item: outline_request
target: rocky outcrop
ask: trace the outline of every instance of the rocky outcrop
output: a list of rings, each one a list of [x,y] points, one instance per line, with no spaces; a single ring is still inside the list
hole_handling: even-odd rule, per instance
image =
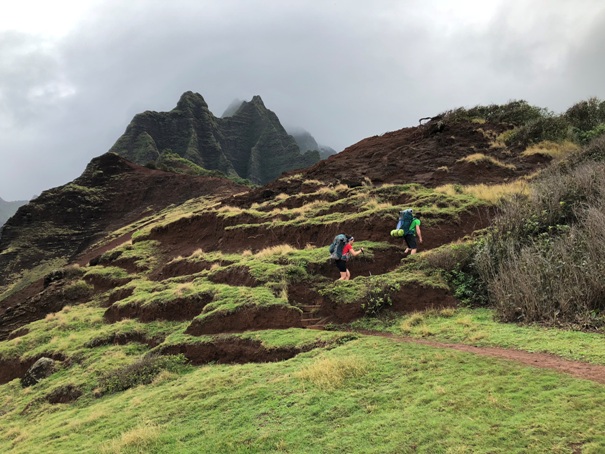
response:
[[[42,357],[35,362],[27,371],[21,379],[21,384],[23,388],[27,387],[32,386],[36,384],[41,380],[49,376],[54,372],[55,368],[55,362],[52,358]]]
[[[259,184],[264,184],[279,177],[283,172],[310,166],[321,160],[317,150],[302,153],[293,137],[286,132],[275,113],[266,108],[261,98],[255,95],[250,102],[238,102],[232,105],[222,118],[215,117],[201,95],[187,91],[181,97],[176,107],[172,111],[159,113],[149,111],[136,115],[124,133],[110,150],[134,162],[144,165],[160,160],[163,154],[174,153],[205,169],[219,171],[228,176],[237,176]]]

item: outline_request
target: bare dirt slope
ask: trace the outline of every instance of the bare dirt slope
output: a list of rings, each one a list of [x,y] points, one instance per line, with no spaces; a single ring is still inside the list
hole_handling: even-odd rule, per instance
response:
[[[374,184],[395,183],[399,184],[416,183],[431,187],[447,184],[493,184],[506,182],[532,173],[550,163],[550,157],[540,155],[524,156],[520,150],[497,145],[496,140],[499,134],[506,130],[507,126],[499,124],[464,122],[449,123],[435,119],[421,126],[403,129],[364,139],[302,172],[289,172],[290,176],[300,174],[300,179],[283,178],[236,198],[241,205],[262,201],[281,193],[292,194],[304,191],[303,181],[316,179],[329,184],[342,183],[355,186],[370,182]],[[480,153],[493,160],[469,162],[463,158]]]

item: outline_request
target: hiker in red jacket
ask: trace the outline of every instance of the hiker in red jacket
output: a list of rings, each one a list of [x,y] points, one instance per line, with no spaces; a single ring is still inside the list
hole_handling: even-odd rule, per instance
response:
[[[342,251],[342,258],[338,260],[335,260],[335,263],[340,272],[340,278],[337,280],[350,280],[350,272],[347,267],[347,261],[350,257],[355,256],[363,252],[363,247],[358,250],[353,249],[353,244],[355,240],[353,236],[347,236],[347,243],[344,247]]]

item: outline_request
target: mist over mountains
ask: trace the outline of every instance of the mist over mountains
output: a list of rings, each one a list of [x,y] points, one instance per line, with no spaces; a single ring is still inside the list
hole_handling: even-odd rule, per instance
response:
[[[320,153],[320,159],[325,159],[330,156],[337,153],[333,148],[325,145],[320,145],[311,134],[310,132],[299,126],[295,126],[283,125],[287,132],[289,134],[294,138],[301,151],[303,152],[318,150]],[[221,118],[231,117],[235,114],[245,101],[238,99],[234,99],[229,105],[222,114]]]
[[[14,215],[19,207],[27,203],[27,201],[5,201],[0,196],[0,229],[5,222],[12,216]]]
[[[286,131],[275,113],[266,108],[260,96],[256,96],[249,102],[237,99],[230,104],[220,118],[214,116],[201,95],[190,91],[183,94],[174,109],[169,112],[146,111],[135,116],[122,135],[109,150],[135,163],[149,167],[196,175],[211,175],[245,179],[256,184],[265,184],[277,178],[284,172],[308,167],[337,152],[331,147],[320,145],[308,131],[298,127],[293,127]],[[25,201],[7,202],[0,198],[0,227],[21,207],[29,202]]]

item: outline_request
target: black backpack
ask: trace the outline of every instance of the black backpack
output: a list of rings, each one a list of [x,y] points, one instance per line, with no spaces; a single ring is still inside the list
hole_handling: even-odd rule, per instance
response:
[[[343,256],[342,253],[344,247],[347,243],[348,240],[346,234],[338,234],[334,239],[332,243],[329,248],[330,258],[336,260],[346,260],[346,256]]]

